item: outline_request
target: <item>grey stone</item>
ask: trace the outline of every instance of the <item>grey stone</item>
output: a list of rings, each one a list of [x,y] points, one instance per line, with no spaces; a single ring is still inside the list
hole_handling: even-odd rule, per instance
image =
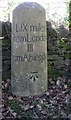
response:
[[[10,66],[9,65],[5,65],[4,67],[3,65],[3,72],[5,72],[9,70],[10,68]]]
[[[5,60],[4,63],[6,65],[10,65],[11,61],[9,60]]]
[[[63,25],[60,25],[58,29],[57,27],[57,34],[58,32],[57,37],[59,38],[63,38],[68,37],[66,36],[70,33],[69,32]]]
[[[0,20],[0,37],[2,37],[2,22]]]
[[[1,99],[2,101],[2,92],[1,88],[3,87],[1,87],[2,79],[2,38],[1,40],[2,34],[2,22],[0,22],[0,106],[2,103]],[[0,116],[1,118],[1,113]]]
[[[12,31],[12,37],[11,41],[12,45],[11,65],[11,87],[13,94],[21,96],[31,96],[43,94],[47,89],[47,43],[46,26],[45,9],[40,5],[34,2],[25,2],[16,7],[13,11]]]

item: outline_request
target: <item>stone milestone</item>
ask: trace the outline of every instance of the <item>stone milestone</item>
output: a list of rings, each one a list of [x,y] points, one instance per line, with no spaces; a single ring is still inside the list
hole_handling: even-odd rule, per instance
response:
[[[11,87],[13,94],[20,96],[31,96],[40,95],[44,93],[47,89],[47,41],[46,28],[46,24],[45,9],[40,5],[34,2],[24,2],[18,6],[13,10],[12,23],[12,37],[11,42],[12,46],[11,65]]]

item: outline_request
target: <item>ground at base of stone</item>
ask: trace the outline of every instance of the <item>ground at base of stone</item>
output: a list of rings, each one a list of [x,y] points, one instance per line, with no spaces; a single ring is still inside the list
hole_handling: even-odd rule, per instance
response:
[[[3,119],[18,119],[16,118],[21,119],[31,119],[29,120],[34,119],[34,120],[36,119],[40,119],[44,118],[44,120],[47,118],[49,118],[46,120],[71,120],[71,86],[70,82],[71,84],[71,79],[68,79],[66,83],[66,81],[65,78],[59,77],[56,81],[54,85],[49,85],[48,91],[46,91],[43,95],[35,97],[20,97],[16,96],[11,93],[10,93],[9,89],[10,85],[10,80],[3,82],[2,89],[2,104],[3,102],[2,113]]]

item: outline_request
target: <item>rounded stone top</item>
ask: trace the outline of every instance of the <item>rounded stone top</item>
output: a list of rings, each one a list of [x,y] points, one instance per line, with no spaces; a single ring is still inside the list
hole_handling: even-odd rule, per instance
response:
[[[22,3],[15,8],[14,10],[18,9],[29,8],[35,8],[41,10],[45,10],[41,5],[35,2],[24,2]]]

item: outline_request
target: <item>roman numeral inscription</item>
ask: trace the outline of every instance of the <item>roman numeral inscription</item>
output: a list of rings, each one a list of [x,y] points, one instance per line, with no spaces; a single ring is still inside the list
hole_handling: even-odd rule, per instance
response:
[[[13,11],[12,32],[12,37],[11,42],[12,46],[11,49],[12,53],[11,58],[11,89],[13,94],[20,96],[31,96],[40,95],[44,93],[47,89],[47,40],[46,27],[45,10],[42,6],[36,3],[32,2],[26,2],[17,6]]]
[[[16,32],[22,32],[27,31],[32,32],[36,32],[40,31],[43,32],[45,28],[45,26],[44,26],[40,23],[39,23],[36,25],[31,25],[31,23],[28,27],[28,24],[20,23],[21,24],[16,24],[15,28],[16,26]]]
[[[19,25],[17,23],[16,26],[16,32],[28,31],[27,30],[27,24],[23,24],[23,23]]]
[[[27,44],[27,52],[33,52],[33,44]]]

